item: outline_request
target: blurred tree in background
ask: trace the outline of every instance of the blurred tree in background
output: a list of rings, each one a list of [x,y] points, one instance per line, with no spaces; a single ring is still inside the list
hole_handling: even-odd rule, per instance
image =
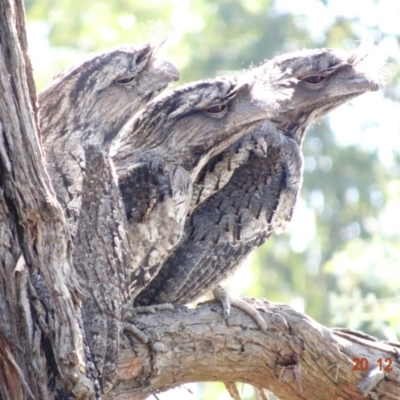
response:
[[[26,0],[28,35],[38,90],[62,67],[89,52],[124,43],[142,43],[149,40],[167,40],[165,54],[182,72],[181,83],[247,68],[275,55],[307,47],[353,48],[365,39],[378,42],[381,56],[388,63],[387,86],[382,92],[367,95],[340,109],[309,132],[304,144],[305,168],[304,184],[292,224],[285,234],[273,237],[251,256],[251,266],[242,268],[231,282],[233,292],[287,303],[328,326],[345,326],[372,334],[382,339],[398,340],[400,336],[400,314],[398,308],[400,297],[400,126],[400,3],[387,0],[366,0],[361,7],[356,1],[310,0],[295,3],[285,0],[144,0],[82,1],[58,0]],[[201,399],[215,399],[218,386],[208,386],[202,390]],[[253,396],[245,390],[244,399]]]

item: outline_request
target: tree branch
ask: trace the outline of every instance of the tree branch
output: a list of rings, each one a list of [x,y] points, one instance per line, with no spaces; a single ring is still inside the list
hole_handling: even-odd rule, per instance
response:
[[[270,390],[282,400],[309,399],[313,400],[334,399],[399,399],[400,387],[400,345],[375,341],[365,335],[356,336],[347,332],[334,331],[322,326],[305,315],[295,311],[286,305],[270,303],[264,300],[246,300],[257,307],[269,327],[267,332],[263,333],[249,316],[236,308],[232,309],[230,317],[225,321],[222,316],[221,307],[216,303],[203,304],[195,309],[182,309],[135,317],[135,325],[143,329],[153,340],[150,347],[131,338],[125,340],[120,356],[117,384],[105,398],[109,400],[144,399],[152,393],[165,390],[185,383],[203,381],[244,382]],[[383,360],[382,368],[392,369],[386,372],[380,369],[379,359]],[[356,359],[363,360],[355,363]]]

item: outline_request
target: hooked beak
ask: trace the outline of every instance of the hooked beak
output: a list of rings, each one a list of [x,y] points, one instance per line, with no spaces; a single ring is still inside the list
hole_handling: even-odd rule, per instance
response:
[[[171,83],[177,81],[180,77],[180,73],[178,69],[170,62],[158,58],[154,58],[152,62],[148,68],[146,75],[146,81],[141,83],[145,85],[143,89],[143,97],[147,97],[149,101],[161,92]]]

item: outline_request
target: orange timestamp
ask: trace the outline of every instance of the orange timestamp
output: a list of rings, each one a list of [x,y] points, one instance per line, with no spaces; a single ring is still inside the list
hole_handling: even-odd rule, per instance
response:
[[[360,358],[354,357],[356,358],[353,358],[354,365],[352,371],[360,372],[361,371],[363,372],[368,370],[369,368],[369,362],[367,358],[363,357],[364,358]],[[390,358],[380,358],[377,360],[377,364],[380,371],[390,372],[392,369],[391,365],[393,360]]]

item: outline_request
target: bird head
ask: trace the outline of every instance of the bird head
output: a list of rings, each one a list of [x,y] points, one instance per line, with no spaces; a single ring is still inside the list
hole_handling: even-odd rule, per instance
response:
[[[92,55],[85,61],[62,71],[40,93],[38,97],[39,107],[39,121],[42,135],[45,141],[48,135],[67,136],[75,136],[77,140],[93,143],[111,142],[125,122],[147,102],[160,92],[171,82],[179,79],[179,73],[173,64],[156,57],[157,48],[150,44],[140,47],[122,47]]]
[[[284,132],[300,143],[307,128],[314,122],[318,120],[335,108],[352,99],[366,92],[379,90],[379,74],[371,61],[373,57],[370,50],[360,48],[350,52],[344,52],[339,50],[327,49],[304,50],[277,57],[254,69],[255,78],[263,81],[269,93],[271,104],[275,104],[275,115],[271,120]]]
[[[178,88],[152,102],[138,114],[124,130],[120,144],[116,151],[114,161],[118,169],[128,168],[134,158],[138,156],[145,157],[145,150],[156,151],[160,154],[169,162],[183,165],[194,177],[209,158],[219,153],[235,141],[251,131],[255,124],[271,116],[268,102],[265,101],[266,91],[258,88],[259,82],[255,82],[251,74],[238,77],[219,78],[196,82]]]

